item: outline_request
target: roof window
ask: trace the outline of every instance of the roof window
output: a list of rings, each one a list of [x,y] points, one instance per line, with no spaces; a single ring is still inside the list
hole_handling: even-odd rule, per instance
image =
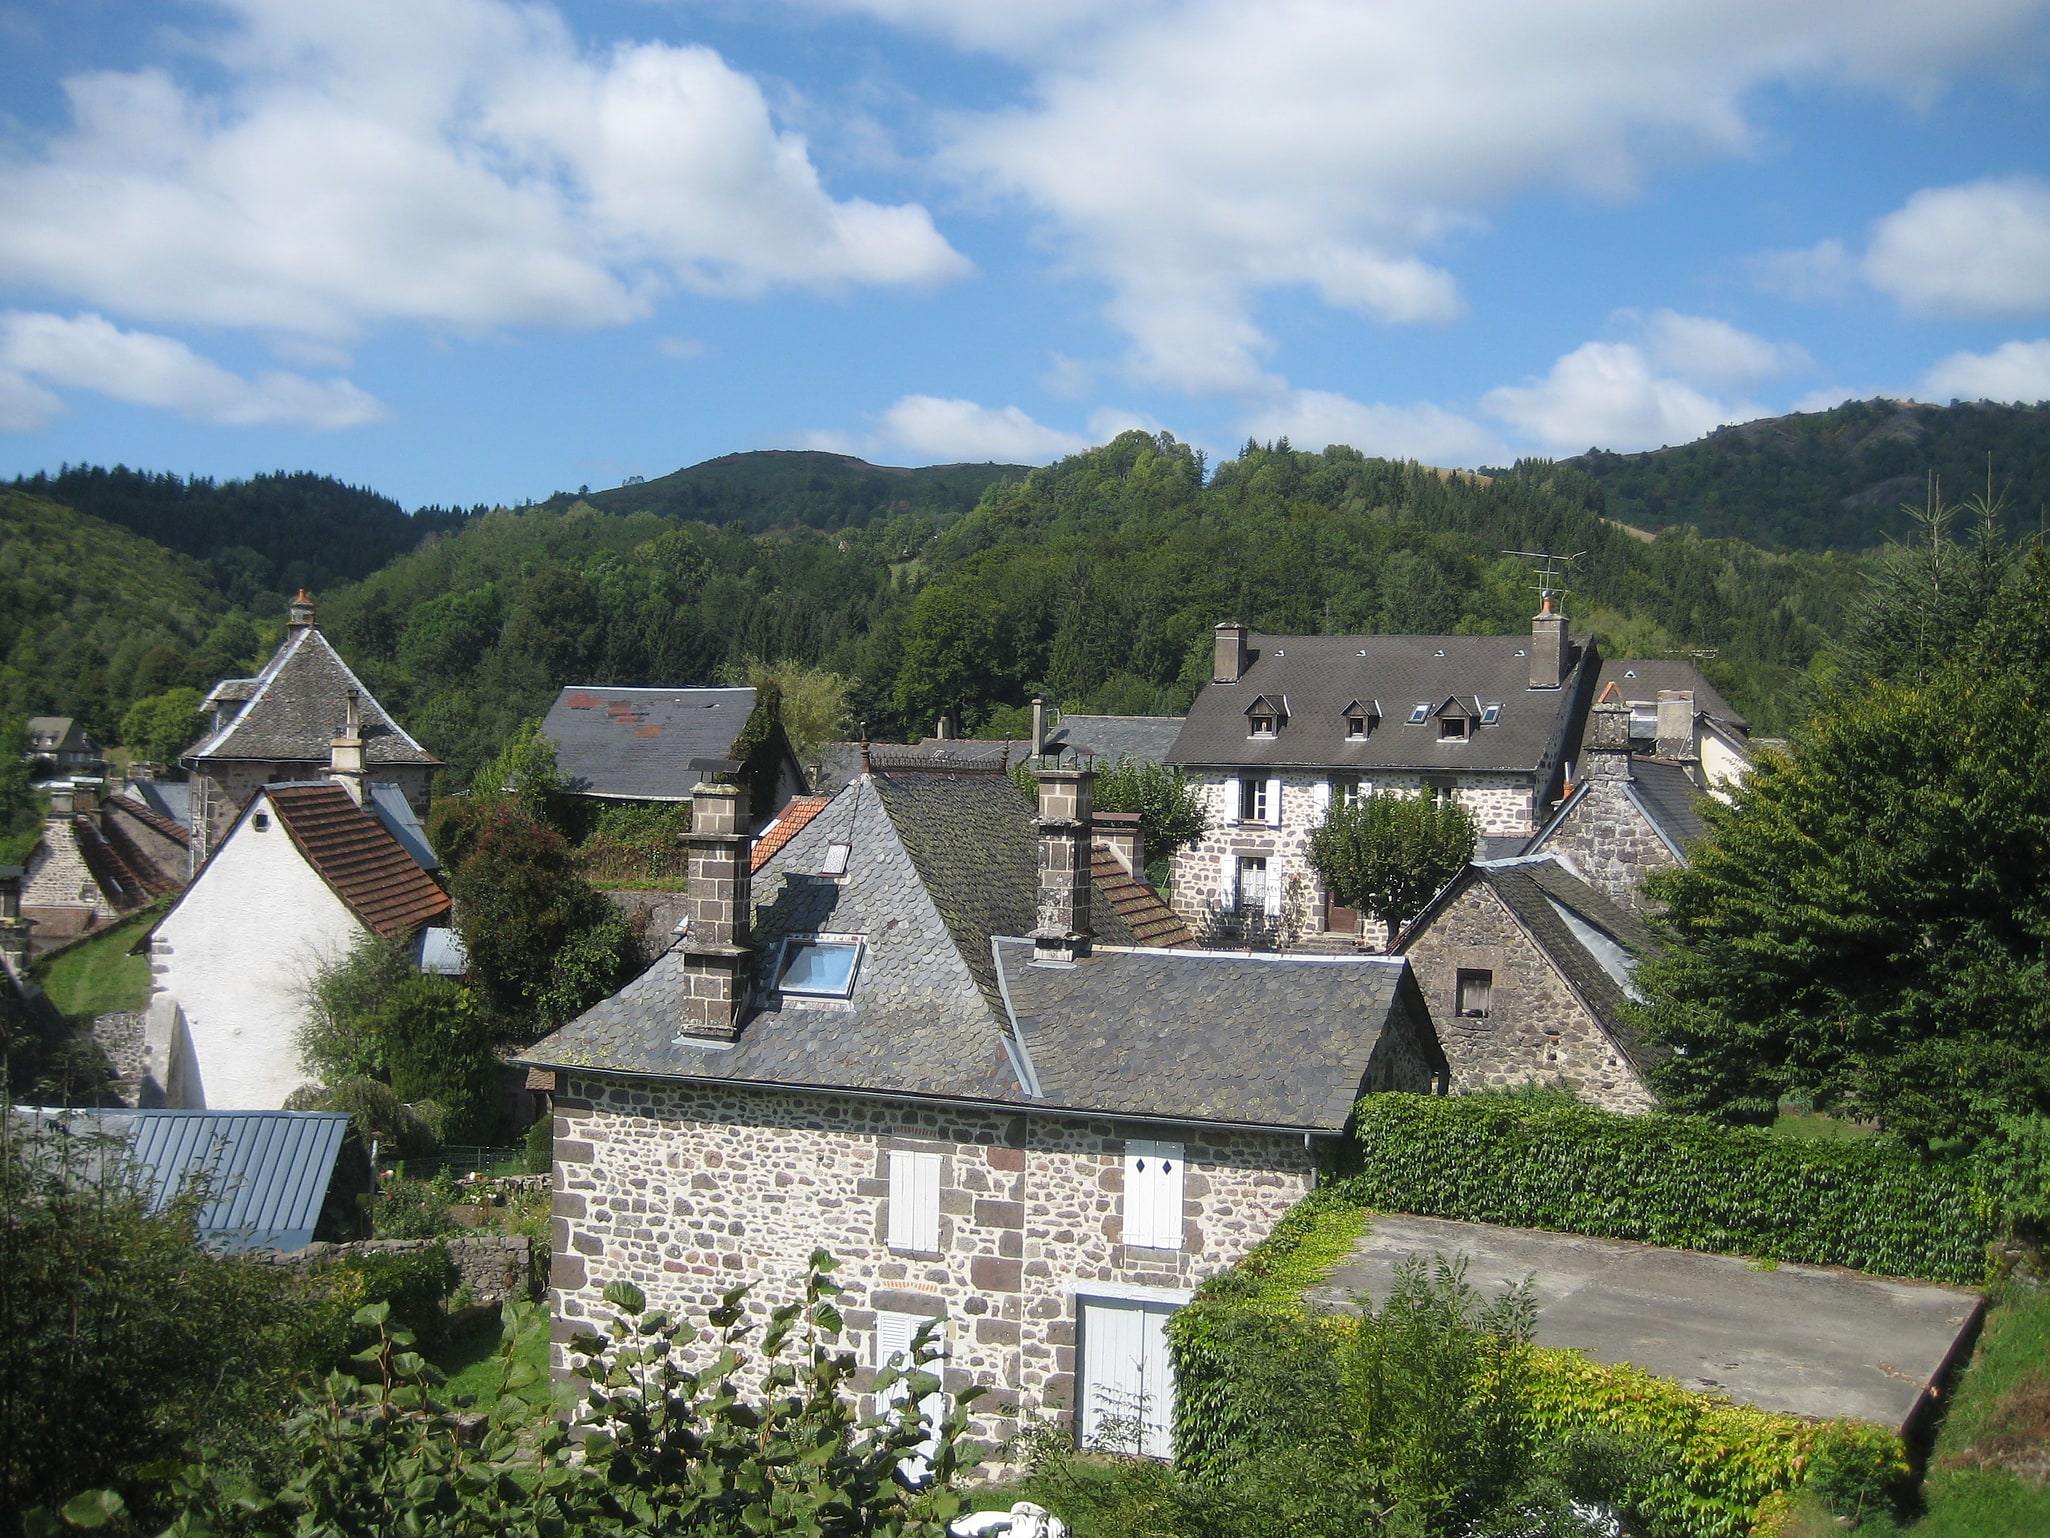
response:
[[[785,942],[782,967],[777,986],[783,993],[809,997],[845,999],[851,994],[861,950],[860,941],[789,940]]]
[[[1490,702],[1484,706],[1480,720],[1481,724],[1490,725],[1496,724],[1499,720],[1503,707],[1502,702]]]
[[[1409,724],[1420,724],[1428,718],[1431,712],[1431,705],[1428,700],[1414,705],[1408,719]]]
[[[829,844],[819,872],[822,876],[837,877],[844,876],[847,872],[851,855],[851,843],[844,841],[834,841]]]

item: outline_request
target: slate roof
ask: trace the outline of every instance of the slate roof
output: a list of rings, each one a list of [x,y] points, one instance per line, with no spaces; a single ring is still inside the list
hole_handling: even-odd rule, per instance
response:
[[[1555,690],[1529,688],[1529,635],[1496,636],[1249,636],[1248,666],[1237,684],[1207,683],[1195,700],[1166,762],[1188,765],[1424,770],[1535,771],[1567,718],[1584,705],[1592,646],[1583,638],[1573,640],[1566,683]],[[1419,703],[1437,713],[1451,699],[1474,711],[1499,702],[1502,713],[1493,725],[1475,724],[1464,740],[1440,741],[1435,715],[1414,726],[1408,718]],[[1247,708],[1261,696],[1286,706],[1287,719],[1273,738],[1249,739]],[[1378,700],[1384,714],[1365,740],[1346,739],[1345,707]]]
[[[1131,1115],[1327,1129],[1341,1126],[1393,1005],[1404,966],[1381,958],[1303,958],[1139,951],[1115,901],[1092,902],[1096,951],[1071,969],[1020,968],[1036,918],[1037,840],[1030,802],[1008,778],[988,771],[912,770],[879,771],[845,789],[766,861],[754,885],[757,993],[738,1040],[728,1048],[678,1040],[685,977],[681,951],[669,951],[634,982],[522,1055],[532,1067],[955,1098]],[[787,935],[859,935],[866,947],[847,1001],[789,999],[770,986]],[[834,841],[852,850],[844,879],[819,873]],[[1042,978],[1061,974],[1060,997],[1040,992]],[[1155,954],[1181,963],[1168,971],[1148,967]]]
[[[208,695],[208,706],[221,706],[222,724],[183,756],[194,763],[220,759],[327,764],[333,737],[345,718],[348,689],[357,689],[366,762],[371,766],[400,765],[434,766],[440,763],[391,719],[316,627],[296,625],[256,679],[226,681]]]
[[[90,752],[97,746],[90,734],[81,728],[74,717],[29,717],[24,725],[37,752]]]
[[[769,858],[782,848],[816,815],[830,805],[833,798],[828,795],[795,796],[779,810],[774,819],[756,838],[750,849],[750,871],[759,871]]]
[[[557,763],[572,792],[606,798],[665,801],[687,801],[704,772],[690,768],[693,759],[727,759],[755,706],[754,688],[638,688],[574,685],[563,688],[548,712],[542,729],[557,745]]]
[[[189,833],[191,823],[190,782],[147,780],[131,780],[126,793],[144,802],[159,815],[173,822]]]
[[[277,1111],[27,1110],[15,1113],[44,1127],[59,1122],[124,1140],[129,1173],[152,1208],[161,1208],[194,1178],[205,1178],[212,1196],[196,1220],[203,1244],[218,1251],[298,1250],[310,1243],[349,1119],[346,1114]]]
[[[268,803],[302,855],[334,892],[369,929],[387,938],[446,917],[451,899],[377,818],[358,807],[345,790],[331,783],[272,785],[250,804],[252,809]]]
[[[1735,711],[1691,662],[1675,660],[1604,659],[1595,688],[1596,697],[1613,682],[1620,698],[1633,705],[1654,704],[1661,690],[1691,690],[1696,708],[1748,735],[1749,721]]]
[[[1630,760],[1631,779],[1623,784],[1625,797],[1678,859],[1686,862],[1688,845],[1708,831],[1700,809],[1707,795],[1680,764],[1633,754]],[[1554,832],[1595,793],[1595,787],[1616,781],[1585,779],[1560,804],[1543,828],[1524,845],[1523,855],[1542,855]]]
[[[439,861],[428,840],[425,829],[400,786],[386,782],[368,784],[365,807],[393,836],[422,869],[432,872],[439,869]]]
[[[1065,714],[1048,730],[1046,748],[1050,752],[1092,755],[1105,767],[1125,759],[1153,763],[1165,763],[1186,718],[1172,717]],[[972,763],[995,761],[1007,754],[1009,763],[1017,763],[1032,755],[1032,744],[1026,739],[942,739],[928,736],[917,745],[920,752]]]
[[[1477,881],[1493,889],[1639,1072],[1657,1058],[1627,1018],[1629,997],[1601,957],[1577,935],[1561,907],[1627,952],[1628,968],[1661,950],[1658,941],[1642,921],[1583,880],[1555,856],[1530,856],[1502,861],[1470,864],[1405,931],[1393,949],[1403,955],[1439,912]]]

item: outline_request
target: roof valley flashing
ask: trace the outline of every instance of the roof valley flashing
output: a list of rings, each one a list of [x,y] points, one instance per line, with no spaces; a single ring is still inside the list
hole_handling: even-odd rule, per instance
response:
[[[1047,829],[1009,776],[982,770],[878,769],[852,782],[765,861],[749,886],[740,870],[700,878],[693,856],[691,932],[638,978],[522,1055],[527,1066],[741,1086],[1321,1133],[1341,1131],[1357,1096],[1372,1087],[1432,1088],[1427,1065],[1443,1058],[1407,962],[1385,957],[1270,956],[1138,947],[1115,906],[1086,893],[1087,848],[1041,863],[1041,833],[1081,845],[1087,824],[1071,814]],[[838,951],[844,985],[798,987],[784,978],[824,976],[823,951]],[[843,874],[826,873],[833,844],[850,850]],[[1070,811],[1088,771],[1072,770]],[[1042,962],[1046,942],[1073,955]],[[724,844],[703,858],[726,860]]]

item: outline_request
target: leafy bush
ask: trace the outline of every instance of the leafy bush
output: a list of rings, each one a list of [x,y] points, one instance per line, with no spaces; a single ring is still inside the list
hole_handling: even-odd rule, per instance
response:
[[[448,979],[415,974],[391,991],[370,1024],[381,1047],[393,1092],[402,1102],[433,1102],[444,1111],[436,1130],[443,1143],[483,1143],[495,1136],[500,1117],[499,1060],[493,1050],[489,1017],[471,989]]]
[[[452,1175],[444,1168],[428,1180],[397,1178],[380,1181],[373,1212],[373,1230],[377,1239],[420,1239],[441,1237],[457,1230],[448,1212],[457,1195]]]
[[[1490,1095],[1451,1097],[1385,1094],[1364,1098],[1357,1107],[1355,1140],[1361,1168],[1342,1182],[1347,1195],[1367,1208],[1583,1234],[1970,1284],[1982,1279],[1991,1237],[1990,1208],[1966,1166],[1933,1162],[1888,1139],[1830,1142],[1777,1138],[1761,1128],[1729,1128],[1689,1117],[1616,1115],[1589,1107]]]
[[[351,1118],[350,1136],[376,1141],[380,1157],[416,1157],[432,1154],[440,1144],[434,1127],[416,1108],[401,1101],[390,1086],[372,1077],[351,1077],[329,1085],[301,1088],[287,1098],[286,1110],[346,1112]]]
[[[524,1160],[526,1171],[530,1174],[539,1175],[550,1174],[553,1164],[553,1117],[544,1115],[530,1126],[524,1138]]]
[[[1374,916],[1394,931],[1417,915],[1472,857],[1477,841],[1477,825],[1461,802],[1421,793],[1378,793],[1333,802],[1323,824],[1310,835],[1309,860],[1336,901]]]
[[[306,1018],[297,1038],[303,1067],[323,1084],[333,1085],[349,1079],[386,1077],[387,1071],[380,1038],[371,1023],[398,989],[417,976],[408,935],[387,938],[366,932],[346,953],[318,969],[306,986]]]

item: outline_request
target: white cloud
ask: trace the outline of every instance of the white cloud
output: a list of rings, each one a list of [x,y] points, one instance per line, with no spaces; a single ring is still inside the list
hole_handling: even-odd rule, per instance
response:
[[[0,426],[19,429],[41,426],[61,408],[61,400],[47,387],[89,390],[125,403],[169,410],[193,420],[221,426],[296,426],[323,429],[354,427],[383,419],[389,414],[377,399],[346,380],[320,382],[274,370],[248,380],[202,357],[173,337],[120,329],[96,313],[67,318],[56,314],[13,311],[0,314]]]
[[[1086,438],[1042,425],[1016,406],[992,408],[964,399],[909,394],[896,401],[882,414],[879,438],[929,462],[975,462],[1042,463],[1092,446]]]
[[[1730,404],[1705,395],[1683,380],[1659,373],[1643,350],[1634,344],[1591,341],[1558,359],[1544,378],[1491,390],[1482,398],[1482,409],[1549,449],[1573,453],[1592,447],[1629,452],[1690,441],[1723,424],[1764,415],[1764,408],[1749,404]]]
[[[1290,389],[1243,418],[1240,429],[1253,438],[1267,442],[1285,436],[1299,449],[1319,450],[1339,442],[1371,456],[1418,460],[1429,464],[1466,467],[1513,457],[1497,434],[1469,418],[1432,403],[1397,406],[1361,403],[1329,391]]]
[[[1128,377],[1196,390],[1275,390],[1264,370],[1271,343],[1253,316],[1261,292],[1306,287],[1330,306],[1390,322],[1438,321],[1458,312],[1458,289],[1440,254],[1448,239],[1512,199],[1555,191],[1623,197],[1659,163],[1746,151],[1755,143],[1747,105],[1767,84],[1815,82],[1883,89],[1925,101],[1962,67],[2012,53],[2040,30],[2039,0],[1967,0],[1937,8],[1922,0],[1733,0],[1579,0],[1570,6],[1532,6],[1524,0],[1453,0],[1433,6],[1362,5],[1353,0],[1181,0],[1120,9],[1083,43],[1072,29],[1004,43],[1038,65],[1029,104],[953,121],[942,163],[974,186],[1018,199],[1044,216],[1068,265],[1109,284],[1108,316],[1129,335]],[[959,40],[997,47],[985,7],[942,7],[937,0],[836,0]]]
[[[1800,302],[1835,299],[1847,290],[1855,273],[1855,265],[1843,242],[1832,237],[1808,249],[1765,253],[1752,258],[1749,263],[1754,281],[1764,291]]]
[[[1920,191],[1878,222],[1862,267],[1866,280],[1916,313],[1977,318],[2012,316],[2050,311],[2050,185],[2035,177],[2019,176]]]
[[[1925,399],[1940,401],[1954,399],[2033,403],[2050,400],[2050,339],[2031,341],[2010,341],[1990,353],[1978,354],[1962,351],[1941,359],[1926,373],[1918,393]]]
[[[204,49],[192,86],[159,69],[81,74],[66,80],[71,126],[34,150],[18,144],[0,166],[0,276],[151,321],[258,327],[273,332],[347,340],[377,322],[400,318],[473,331],[520,324],[594,326],[636,319],[667,289],[742,296],[780,287],[934,283],[967,269],[921,207],[830,196],[798,135],[779,129],[760,88],[704,47],[645,44],[586,54],[551,7],[498,0],[361,0],[349,6],[305,5],[302,0],[223,0],[233,23]]]
[[[1684,315],[1665,308],[1644,318],[1645,348],[1654,365],[1682,379],[1712,387],[1741,386],[1813,366],[1813,359],[1798,344],[1769,341],[1715,318]]]

